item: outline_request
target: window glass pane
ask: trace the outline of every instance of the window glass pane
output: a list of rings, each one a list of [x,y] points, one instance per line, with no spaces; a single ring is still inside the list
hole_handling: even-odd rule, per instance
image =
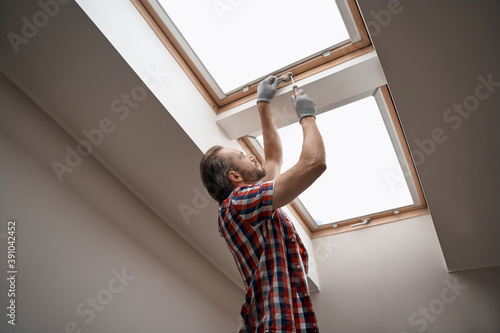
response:
[[[183,0],[157,0],[207,69],[224,92],[232,91],[266,75],[349,39],[349,36],[334,0],[311,0],[307,1],[289,0],[254,0],[250,1],[236,0],[187,1]]]
[[[317,116],[317,123],[325,142],[327,157],[327,170],[313,185],[302,194],[299,198],[318,225],[340,221],[388,210],[399,208],[413,204],[412,198],[377,104],[375,98],[371,96]],[[283,143],[284,163],[283,172],[294,165],[299,159],[302,143],[302,128],[296,123],[279,130]],[[262,146],[262,135],[258,139]]]

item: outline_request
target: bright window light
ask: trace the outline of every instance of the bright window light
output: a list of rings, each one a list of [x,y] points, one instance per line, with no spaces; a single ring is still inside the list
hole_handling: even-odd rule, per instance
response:
[[[327,158],[327,170],[312,186],[298,197],[318,225],[332,223],[390,210],[397,209],[414,204],[401,167],[375,98],[371,96],[321,114],[317,116],[317,123],[325,142]],[[279,130],[282,139],[284,159],[283,171],[287,170],[299,160],[302,144],[302,128],[296,123]],[[257,139],[262,146],[262,135]]]
[[[163,9],[223,92],[227,94],[298,62],[349,40],[349,36],[335,0],[311,0],[306,2],[297,0],[273,0],[231,1],[213,0],[209,1],[157,0]]]

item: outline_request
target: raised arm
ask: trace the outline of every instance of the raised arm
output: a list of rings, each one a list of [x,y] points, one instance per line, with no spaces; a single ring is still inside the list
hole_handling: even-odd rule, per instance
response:
[[[279,208],[287,204],[296,198],[301,193],[307,189],[326,169],[326,157],[324,143],[316,124],[315,111],[315,103],[301,90],[297,96],[292,96],[293,104],[299,118],[299,121],[303,129],[303,142],[301,154],[298,162],[288,170],[276,178],[273,201],[273,209]]]
[[[282,79],[271,76],[261,82],[258,88],[258,93],[257,104],[263,133],[264,147],[264,160],[263,167],[266,171],[267,175],[261,180],[263,181],[274,180],[280,173],[281,167],[283,162],[281,141],[269,107],[269,103]]]

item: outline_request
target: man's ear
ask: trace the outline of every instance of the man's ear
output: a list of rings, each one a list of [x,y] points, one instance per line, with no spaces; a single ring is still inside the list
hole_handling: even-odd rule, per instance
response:
[[[230,181],[234,183],[238,183],[238,182],[242,181],[242,177],[240,173],[236,171],[232,170],[228,172],[228,177]]]

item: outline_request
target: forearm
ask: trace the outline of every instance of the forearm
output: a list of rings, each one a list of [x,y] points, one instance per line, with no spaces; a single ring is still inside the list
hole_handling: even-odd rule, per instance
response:
[[[263,134],[265,161],[274,161],[281,166],[283,158],[282,157],[282,145],[280,137],[278,131],[271,114],[269,107],[269,103],[265,102],[259,102],[257,104],[260,117],[261,121],[261,125]]]
[[[275,183],[275,193],[273,199],[273,209],[276,209],[289,203],[306,190],[312,184],[317,180],[326,169],[325,153],[325,149],[322,137],[316,125],[316,119],[313,117],[304,117],[300,123],[303,129],[303,140],[302,151],[298,162],[283,174],[276,178]]]
[[[316,124],[316,106],[313,100],[306,95],[303,90],[299,90],[298,95],[292,95],[292,102],[300,123],[303,129],[303,141],[301,154],[298,162],[284,173],[276,178],[275,183],[273,202],[273,210],[289,203],[316,181],[326,169],[326,156],[324,142]]]
[[[314,167],[324,171],[326,167],[326,155],[324,143],[321,135],[316,124],[316,117],[304,117],[300,123],[303,129],[303,141],[302,150],[299,161],[306,166],[310,167]]]

